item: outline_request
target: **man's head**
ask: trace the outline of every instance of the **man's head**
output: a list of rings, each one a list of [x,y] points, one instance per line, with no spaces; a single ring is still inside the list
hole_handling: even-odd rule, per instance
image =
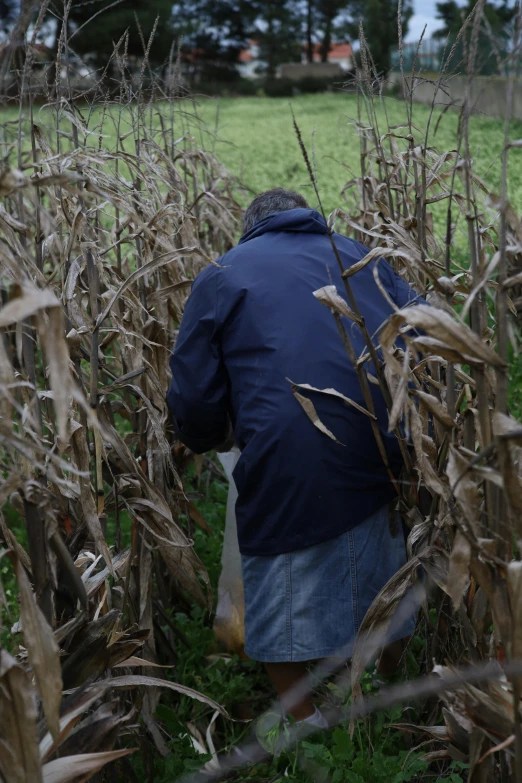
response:
[[[256,223],[271,214],[299,208],[310,208],[305,199],[298,193],[280,188],[275,188],[261,194],[255,198],[246,210],[243,219],[243,234],[247,233]]]

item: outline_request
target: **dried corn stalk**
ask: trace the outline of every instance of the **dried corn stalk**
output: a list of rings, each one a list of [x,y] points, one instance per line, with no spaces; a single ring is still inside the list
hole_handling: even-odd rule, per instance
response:
[[[162,687],[207,703],[212,710],[227,714],[211,699],[165,678],[157,661],[174,662],[176,629],[169,610],[192,601],[211,607],[208,576],[192,545],[188,503],[179,473],[184,451],[173,448],[165,400],[168,360],[190,285],[198,271],[228,249],[235,238],[239,208],[233,196],[231,180],[219,162],[197,144],[190,131],[199,122],[173,83],[143,87],[146,55],[137,84],[129,74],[124,39],[115,50],[114,63],[120,74],[119,94],[80,111],[70,90],[61,84],[59,62],[53,103],[36,117],[32,106],[30,56],[21,75],[19,122],[1,126],[0,213],[0,509],[10,504],[9,521],[18,514],[27,534],[27,552],[0,511],[0,540],[12,561],[20,592],[21,618],[14,630],[22,632],[23,647],[16,660],[0,650],[0,778],[8,783],[29,780],[86,780],[110,760],[123,759],[129,750],[112,750],[121,729],[141,712],[153,738],[160,742],[151,717]],[[150,102],[150,92],[166,88],[170,101]],[[122,676],[115,676],[115,667],[125,667]],[[169,80],[177,69],[170,63]]]
[[[352,683],[355,698],[361,697],[359,682],[372,647],[372,634],[382,641],[393,612],[413,584],[412,573],[424,566],[424,585],[438,610],[437,622],[431,626],[431,657],[426,662],[427,671],[435,663],[478,663],[488,659],[519,660],[522,654],[520,625],[522,537],[522,428],[507,405],[510,357],[520,352],[522,223],[507,198],[507,178],[510,143],[509,111],[507,118],[501,194],[492,193],[475,172],[468,141],[469,95],[463,105],[457,150],[446,152],[435,149],[427,131],[422,137],[412,122],[410,102],[404,129],[377,127],[369,54],[365,55],[359,77],[361,113],[356,124],[361,136],[362,175],[344,188],[347,201],[353,207],[333,212],[330,225],[344,226],[372,249],[348,276],[375,259],[385,257],[431,306],[421,303],[396,311],[379,334],[386,382],[393,395],[389,430],[401,423],[413,453],[416,490],[424,494],[424,503],[402,507],[410,526],[409,549],[413,559],[379,594],[362,625],[353,658]],[[426,758],[453,758],[470,763],[470,772],[498,779],[522,779],[521,693],[517,676],[499,684],[467,686],[443,698],[445,727],[419,727],[436,746]],[[471,47],[476,40],[483,4],[478,3],[471,21]],[[446,211],[446,232],[438,236],[433,215]],[[512,56],[519,56],[520,10]],[[414,80],[405,77],[406,98]],[[379,284],[378,261],[373,272]],[[469,84],[473,74],[472,65],[468,65]]]

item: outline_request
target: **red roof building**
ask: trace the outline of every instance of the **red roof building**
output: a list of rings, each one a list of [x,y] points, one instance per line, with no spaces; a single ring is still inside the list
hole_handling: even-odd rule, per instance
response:
[[[349,70],[351,67],[352,49],[351,43],[348,42],[344,43],[332,43],[328,55],[328,62],[339,64],[344,70]],[[313,62],[320,62],[322,58],[321,51],[322,43],[315,43],[313,46]],[[306,46],[305,44],[303,55],[303,62],[306,62]]]
[[[258,41],[252,39],[248,41],[248,47],[240,51],[238,59],[238,67],[242,76],[251,78],[256,76],[262,68],[264,64],[260,58],[260,49]],[[328,62],[338,64],[344,72],[351,69],[352,65],[352,46],[348,41],[343,43],[332,43],[328,56]],[[321,44],[316,42],[313,46],[313,62],[320,62],[322,58],[321,55]],[[303,44],[302,62],[307,63],[306,52],[306,44]]]

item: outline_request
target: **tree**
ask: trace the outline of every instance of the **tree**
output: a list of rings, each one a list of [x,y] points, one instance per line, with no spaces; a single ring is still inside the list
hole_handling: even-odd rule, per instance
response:
[[[266,62],[268,75],[273,76],[279,63],[301,58],[304,5],[302,0],[246,0],[187,0],[175,4],[173,11],[175,30],[182,35],[186,48],[198,50],[200,59],[206,59],[210,62],[235,63],[240,50],[246,46],[248,39],[254,39],[260,46],[260,59]]]
[[[17,0],[0,0],[0,32],[5,36],[7,36],[12,28],[19,14],[19,5]]]
[[[483,17],[480,22],[476,61],[473,66],[477,73],[490,74],[498,69],[498,58],[503,59],[508,55],[508,44],[512,34],[511,28],[516,12],[516,6],[512,6],[509,0],[487,0],[483,7]],[[460,6],[453,0],[445,0],[437,3],[437,18],[443,22],[443,27],[434,33],[434,37],[440,39],[448,38],[452,42],[456,39],[465,21],[476,5],[477,0],[468,0],[464,6]],[[463,35],[454,57],[455,62],[461,62],[469,48],[473,24],[469,24]]]
[[[237,60],[239,52],[246,46],[248,38],[252,36],[255,20],[259,13],[258,2],[251,3],[246,0],[177,0],[172,8],[173,28],[176,36],[182,38],[184,51],[188,54],[196,52],[198,60],[203,69],[207,68],[213,77],[224,76],[233,74],[232,67]],[[222,68],[216,72],[216,64],[221,64]]]
[[[302,43],[301,39],[303,19],[301,6],[291,0],[262,0],[256,20],[256,37],[260,42],[261,58],[267,62],[267,75],[270,79],[275,76],[277,66],[284,62],[299,61],[302,53]]]
[[[446,0],[436,3],[437,19],[443,22],[443,27],[434,33],[434,38],[456,38],[465,20],[475,7],[477,0],[468,0],[464,6],[460,5],[454,0]],[[516,7],[511,5],[509,0],[502,0],[498,2],[489,0],[484,4],[483,13],[490,28],[496,36],[505,39],[510,35],[509,26],[516,13]]]
[[[73,0],[69,15],[71,47],[81,55],[90,55],[98,65],[105,65],[112,55],[115,44],[128,29],[129,34],[128,53],[131,57],[143,57],[144,53],[142,37],[147,45],[158,16],[160,20],[157,26],[150,52],[150,61],[154,64],[163,63],[168,57],[173,39],[172,16],[172,0],[155,0],[154,4],[146,0],[134,0],[113,5],[113,0]],[[84,25],[84,29],[76,36],[74,32]]]
[[[314,0],[306,0],[306,58],[308,63],[313,63],[313,37],[314,7]]]
[[[14,82],[10,71],[13,66],[20,72],[25,62],[25,42],[28,29],[36,13],[37,0],[22,0],[16,3],[16,10],[13,8],[13,4],[7,0],[2,0],[5,17],[5,32],[9,34],[9,39],[0,64],[0,93],[5,96],[12,89]]]
[[[370,49],[378,75],[386,74],[391,68],[391,52],[398,43],[398,0],[349,0],[348,5],[352,20],[349,26],[349,30],[353,38],[359,38],[359,22],[362,21],[365,37]],[[407,34],[409,22],[413,13],[413,0],[405,0],[402,4],[402,19],[403,35]]]
[[[347,32],[348,14],[348,8],[346,0],[318,0],[317,7],[318,28],[320,33],[321,39],[320,52],[322,61],[327,62],[334,35],[339,36],[346,37]]]

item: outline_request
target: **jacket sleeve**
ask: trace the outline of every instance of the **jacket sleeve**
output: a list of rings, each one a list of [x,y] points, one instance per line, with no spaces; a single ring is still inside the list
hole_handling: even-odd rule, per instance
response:
[[[410,305],[427,304],[426,300],[420,295],[416,293],[414,289],[409,285],[405,281],[400,275],[395,272],[391,266],[382,258],[377,269],[380,271],[385,269],[389,281],[389,285],[391,296],[397,307],[402,308]]]
[[[424,298],[415,292],[413,288],[407,284],[401,276],[395,272],[391,265],[382,257],[378,262],[378,272],[380,277],[385,284],[392,299],[399,309],[408,305],[419,304],[428,304]],[[368,248],[359,242],[352,240],[353,244],[357,246],[362,253],[362,258],[369,252]]]
[[[215,448],[225,440],[228,430],[228,378],[222,359],[219,338],[219,326],[217,312],[217,276],[203,272],[196,281],[186,305],[176,345],[170,360],[172,379],[167,396],[167,401],[178,436],[183,443],[194,452],[200,454]]]

